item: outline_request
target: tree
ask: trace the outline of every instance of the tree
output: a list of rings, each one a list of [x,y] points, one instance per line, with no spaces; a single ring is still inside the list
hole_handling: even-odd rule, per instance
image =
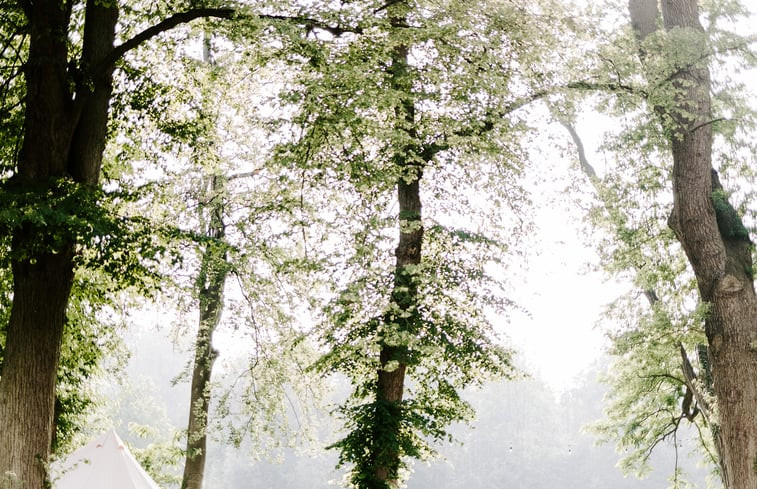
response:
[[[40,218],[36,224],[30,220],[16,224],[11,245],[11,267],[14,281],[13,302],[8,323],[0,391],[0,470],[4,477],[18,478],[33,487],[41,487],[44,476],[44,465],[51,446],[55,384],[66,310],[74,276],[75,242],[64,227],[48,232],[43,229],[47,222]],[[23,4],[22,28],[28,35],[28,55],[24,67],[25,95],[23,137],[18,139],[20,147],[14,177],[6,183],[6,191],[34,193],[42,203],[65,200],[72,187],[62,182],[76,182],[83,190],[96,183],[105,136],[110,73],[101,74],[79,82],[75,101],[71,87],[73,72],[69,72],[67,38],[72,6],[56,4]],[[91,4],[81,60],[82,65],[97,67],[112,46],[116,19],[116,10]],[[90,81],[94,90],[87,89]]]
[[[182,487],[202,488],[210,436],[221,438],[238,447],[246,439],[257,457],[293,434],[307,438],[310,409],[302,400],[317,403],[320,383],[304,370],[312,343],[306,338],[307,324],[297,325],[315,287],[307,278],[314,265],[302,252],[301,227],[316,225],[309,208],[317,199],[303,193],[302,184],[288,167],[278,166],[269,158],[270,142],[286,136],[267,126],[261,113],[275,112],[272,87],[285,80],[278,57],[287,58],[287,44],[300,38],[301,29],[293,27],[290,40],[268,31],[264,40],[252,41],[235,28],[219,24],[204,23],[204,41],[198,43],[196,29],[181,29],[153,47],[147,60],[138,60],[131,68],[145,70],[146,91],[161,94],[134,114],[133,107],[124,107],[123,120],[142,119],[136,137],[159,143],[151,145],[119,145],[116,158],[133,162],[132,174],[120,179],[120,186],[139,184],[151,190],[138,204],[141,214],[150,215],[155,227],[174,229],[174,245],[181,249],[181,262],[165,266],[162,289],[171,314],[178,316],[176,335],[196,337],[191,349],[193,361],[173,382],[188,379],[191,385]],[[157,55],[171,63],[152,67],[148,61]],[[212,373],[217,360],[224,365],[220,375]],[[213,336],[223,336],[220,351],[213,343]],[[203,46],[202,62],[194,53],[198,44]],[[274,38],[283,45],[269,51]]]
[[[705,34],[697,20],[684,30],[668,19],[668,29],[655,32],[661,21],[656,2],[630,2],[636,35],[620,26],[612,42],[598,46],[599,70],[592,75],[615,84],[611,97],[601,97],[602,108],[622,116],[624,129],[617,139],[604,145],[615,157],[608,176],[589,178],[598,190],[599,204],[594,211],[611,236],[600,248],[610,270],[631,276],[638,289],[634,297],[619,301],[612,314],[624,324],[624,329],[612,335],[618,360],[611,373],[614,382],[608,420],[601,424],[603,434],[618,441],[628,454],[623,457],[627,467],[643,471],[646,460],[654,446],[668,438],[676,439],[678,427],[692,421],[700,433],[706,456],[717,467],[723,463],[719,448],[723,443],[712,398],[711,356],[705,334],[712,324],[708,301],[694,307],[702,290],[702,281],[681,247],[673,227],[666,229],[671,198],[664,187],[671,147],[675,150],[687,140],[682,134],[692,131],[694,140],[708,132],[714,161],[718,164],[718,180],[729,181],[731,187],[754,176],[750,169],[754,112],[733,74],[750,58],[750,40],[733,33],[733,16],[740,14],[738,2],[713,2],[701,17],[709,23]],[[727,197],[742,211],[748,208],[754,193],[740,191]],[[698,106],[700,111],[689,115],[687,98],[701,92],[714,99]],[[738,225],[743,242],[742,257],[751,261],[746,229]],[[711,85],[707,65],[721,68],[715,83]],[[674,157],[674,170],[681,179],[681,153]],[[692,68],[700,83],[681,81]],[[713,214],[731,221],[736,213],[729,210]],[[682,207],[680,190],[677,185],[674,209]],[[645,76],[639,77],[639,53]],[[593,174],[592,170],[581,161],[582,170]],[[647,35],[640,34],[639,26],[646,26]],[[677,10],[676,2],[668,2],[673,11]],[[702,132],[693,120],[697,118],[702,125]]]
[[[223,294],[229,270],[227,259],[227,245],[224,240],[225,228],[224,217],[226,176],[215,172],[206,178],[204,193],[200,200],[205,204],[199,207],[199,219],[203,224],[203,237],[207,238],[202,255],[199,273],[196,280],[199,302],[199,315],[191,382],[185,465],[181,485],[181,489],[202,489],[207,455],[207,425],[210,405],[211,381],[213,366],[218,355],[212,344],[213,333],[220,323],[223,306]],[[203,62],[212,64],[210,39],[206,33],[203,43]],[[203,149],[195,148],[198,158],[213,158],[217,155],[205,155]],[[217,151],[212,141],[205,150],[210,152]]]
[[[629,7],[633,28],[638,40],[640,57],[651,89],[649,103],[658,115],[673,158],[673,207],[668,222],[685,252],[695,276],[700,299],[706,306],[705,326],[718,416],[714,429],[721,461],[721,475],[727,489],[754,487],[757,482],[757,417],[753,408],[757,403],[757,386],[753,381],[757,373],[757,355],[755,351],[757,308],[753,279],[752,242],[740,216],[732,207],[713,167],[712,156],[714,118],[712,113],[710,93],[711,89],[707,37],[699,19],[697,0],[674,0],[662,2],[662,30],[658,28],[659,10],[657,0],[630,0]]]
[[[598,175],[589,161],[582,141],[572,122],[561,120],[577,149],[579,166],[595,193],[595,203],[591,213],[593,226],[605,232],[599,249],[607,270],[616,274],[629,274],[635,288],[614,302],[608,310],[607,317],[620,325],[617,331],[609,331],[613,361],[603,378],[611,388],[605,397],[605,418],[590,425],[591,431],[603,442],[615,441],[619,453],[623,453],[619,464],[624,472],[633,472],[639,477],[647,475],[653,453],[663,444],[670,444],[678,455],[679,447],[688,446],[688,426],[693,426],[698,436],[695,448],[713,469],[720,464],[709,428],[713,421],[706,398],[695,399],[681,365],[683,348],[702,354],[701,344],[705,342],[702,310],[690,307],[694,284],[672,233],[665,225],[667,205],[664,186],[659,180],[658,155],[636,155],[637,148],[628,146],[624,140],[611,147],[616,153],[634,155],[617,159],[630,163],[620,163],[603,177]],[[686,474],[682,473],[676,456],[671,479],[674,487],[686,487]],[[629,182],[620,176],[630,169],[638,183]],[[707,377],[706,364],[701,364],[700,376]],[[685,362],[690,362],[684,351]]]
[[[515,137],[521,121],[512,112],[544,93],[546,55],[553,41],[541,21],[560,19],[559,9],[547,2],[530,11],[525,5],[451,2],[400,2],[370,4],[330,15],[354,20],[340,39],[314,37],[301,53],[311,66],[288,97],[301,103],[295,121],[304,136],[280,149],[280,157],[296,160],[302,167],[340,190],[331,207],[338,217],[347,214],[346,237],[352,245],[334,273],[340,280],[340,294],[327,308],[324,341],[329,351],[317,365],[322,371],[346,374],[354,385],[353,395],[340,409],[349,433],[336,444],[342,465],[350,465],[350,484],[362,488],[397,487],[408,459],[428,457],[433,451],[427,440],[447,439],[446,425],[471,417],[471,409],[459,396],[458,390],[492,375],[512,375],[508,352],[496,343],[486,313],[488,308],[504,311],[511,305],[490,272],[505,261],[505,249],[517,240],[518,220],[504,208],[517,212],[524,194],[517,181],[522,154]],[[482,211],[467,203],[475,192],[490,192],[491,199]],[[542,72],[537,82],[530,70]]]
[[[140,252],[150,239],[133,241],[128,224],[104,210],[99,182],[106,139],[115,65],[125,54],[157,35],[176,26],[201,17],[230,18],[238,13],[235,9],[189,8],[164,18],[114,47],[120,7],[116,2],[87,1],[83,8],[73,2],[20,2],[3,11],[11,20],[6,48],[18,48],[11,52],[22,61],[23,70],[14,72],[7,78],[12,90],[5,92],[3,148],[3,171],[13,174],[4,181],[4,195],[14,213],[4,216],[3,225],[11,236],[9,258],[13,279],[13,298],[4,347],[3,373],[0,383],[0,476],[36,488],[42,487],[52,438],[56,378],[66,314],[77,264],[83,255],[83,247],[91,246],[111,258],[109,271],[115,276],[136,278],[133,268],[140,269]],[[280,22],[284,17],[267,16]]]
[[[723,480],[728,489],[753,487],[757,482],[757,418],[753,408],[757,403],[757,387],[753,381],[757,372],[757,358],[754,347],[757,319],[757,300],[754,290],[752,264],[752,243],[740,217],[732,207],[712,165],[712,113],[710,99],[710,76],[705,56],[706,37],[699,21],[698,5],[695,0],[663,2],[662,15],[666,36],[657,36],[662,42],[661,51],[653,51],[651,43],[656,37],[658,12],[657,2],[633,1],[629,3],[633,26],[640,43],[640,50],[649,78],[658,76],[649,58],[658,54],[667,69],[668,89],[673,96],[665,103],[653,103],[655,110],[661,115],[663,128],[670,142],[673,159],[673,207],[669,222],[684,250],[695,274],[701,300],[709,306],[704,328],[707,334],[718,413],[717,436],[722,440],[720,454]],[[670,51],[664,48],[688,42],[689,49]]]

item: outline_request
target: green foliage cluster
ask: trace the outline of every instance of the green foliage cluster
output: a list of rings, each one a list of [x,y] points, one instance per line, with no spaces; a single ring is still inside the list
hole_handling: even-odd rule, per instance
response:
[[[606,399],[605,418],[591,425],[591,430],[603,442],[614,442],[622,457],[619,466],[626,472],[644,476],[650,469],[650,458],[656,446],[667,443],[677,447],[686,432],[685,427],[692,426],[700,443],[695,449],[707,464],[717,468],[718,461],[708,421],[694,411],[694,417],[690,418],[694,404],[688,406],[684,400],[687,388],[681,368],[680,344],[689,352],[697,352],[697,345],[706,343],[702,325],[707,308],[689,313],[688,317],[672,319],[664,303],[657,303],[648,314],[631,300],[624,300],[618,309],[626,307],[628,325],[613,340],[614,361],[603,378],[612,387]],[[679,474],[678,480],[682,483],[684,476]]]
[[[22,137],[24,108],[25,84],[22,70],[28,47],[28,25],[19,5],[15,2],[3,0],[0,4],[0,9],[3,13],[0,25],[0,88],[0,132],[3,136],[0,140],[0,177],[15,169],[16,156],[19,150]]]
[[[0,191],[0,228],[6,240],[15,235],[23,235],[30,246],[24,248],[16,246],[2,255],[6,266],[13,261],[34,261],[36,256],[47,253],[59,253],[73,244],[77,244],[78,264],[87,269],[96,269],[111,277],[115,288],[137,287],[145,291],[158,277],[156,271],[149,266],[147,260],[157,261],[166,250],[157,237],[155,231],[145,218],[125,214],[118,209],[118,205],[135,197],[121,193],[107,193],[63,178],[52,180],[44,185],[31,185],[16,179],[5,180]]]
[[[719,231],[724,240],[738,240],[751,242],[749,232],[743,224],[741,217],[731,205],[725,191],[721,189],[716,189],[712,194],[712,200],[715,210]]]
[[[114,299],[114,294],[103,292],[108,289],[107,284],[103,284],[103,278],[96,273],[80,270],[75,277],[71,302],[68,307],[57,382],[57,388],[54,415],[55,432],[53,438],[52,453],[57,454],[67,453],[76,446],[77,435],[89,427],[92,413],[102,407],[103,401],[95,386],[103,376],[103,358],[112,358],[116,361],[123,361],[123,346],[121,342],[119,325],[113,318],[109,308]]]

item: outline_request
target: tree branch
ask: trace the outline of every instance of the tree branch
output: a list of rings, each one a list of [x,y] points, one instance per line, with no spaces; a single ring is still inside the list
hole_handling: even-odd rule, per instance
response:
[[[488,133],[494,129],[496,120],[505,118],[512,113],[534,102],[556,93],[567,90],[623,92],[640,95],[646,99],[647,94],[643,89],[622,83],[578,81],[544,89],[514,100],[497,111],[490,111],[479,125],[456,131],[450,135],[441,135],[438,140],[428,144],[423,147],[421,154],[425,161],[429,161],[439,152],[449,149],[448,136],[463,137],[481,136]],[[589,169],[594,170],[589,164]],[[586,169],[582,164],[582,168]]]
[[[117,46],[105,58],[102,62],[102,69],[111,65],[121,58],[125,53],[137,47],[146,41],[162,33],[172,29],[178,26],[199,18],[213,18],[230,19],[236,15],[238,9],[230,8],[198,8],[175,14],[144,30],[128,40]]]
[[[146,29],[114,48],[108,56],[102,61],[100,69],[103,70],[115,63],[127,52],[139,46],[150,39],[173,28],[200,18],[230,19],[235,17],[244,18],[236,8],[197,8],[175,14]],[[301,16],[256,15],[248,16],[264,20],[290,22],[304,26],[309,30],[320,29],[336,36],[340,36],[346,33],[362,33],[362,27],[349,27],[331,26],[321,21]]]
[[[593,167],[589,162],[581,139],[573,125],[562,119],[558,119],[558,122],[567,130],[571,137],[577,150],[580,166],[583,171],[588,177],[591,182],[598,177]]]
[[[389,0],[388,2],[374,10],[373,13],[376,14],[388,8],[393,5],[402,1],[403,0]]]
[[[682,360],[682,368],[687,388],[692,392],[699,407],[708,422],[712,422],[715,421],[712,415],[711,407],[704,396],[697,387],[697,377],[690,362],[686,351],[682,344],[679,344],[679,347]]]

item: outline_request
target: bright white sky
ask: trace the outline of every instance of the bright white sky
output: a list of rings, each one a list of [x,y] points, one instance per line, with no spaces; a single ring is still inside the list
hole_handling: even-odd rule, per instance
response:
[[[538,250],[530,260],[515,298],[530,314],[514,314],[509,324],[503,325],[503,329],[519,352],[519,358],[533,376],[541,377],[557,394],[571,387],[576,377],[598,359],[607,345],[604,335],[608,324],[601,324],[604,307],[629,289],[630,285],[608,280],[608,276],[597,269],[599,259],[592,243],[599,241],[583,234],[588,227],[582,224],[584,211],[571,204],[571,196],[565,193],[570,179],[578,174],[577,154],[567,132],[558,124],[543,128],[543,141],[550,141],[550,148],[540,148],[542,160],[546,162],[544,181],[535,184],[534,199],[542,199],[534,220],[537,227],[533,241]],[[577,128],[591,163],[601,175],[603,162],[597,151],[603,131],[610,121],[597,115],[589,120],[578,121]],[[592,189],[586,181],[585,188],[589,194]],[[566,150],[564,155],[560,155],[560,146]]]
[[[596,253],[584,246],[577,234],[577,228],[567,221],[560,222],[556,213],[550,214],[547,208],[538,219],[539,224],[549,223],[550,234],[542,230],[544,249],[538,258],[531,260],[530,270],[518,295],[519,301],[531,314],[515,314],[505,330],[531,373],[542,378],[556,393],[571,387],[574,378],[593,363],[601,354],[605,346],[603,329],[599,323],[603,308],[623,291],[622,285],[608,281],[601,272],[586,270],[586,262],[597,262]]]

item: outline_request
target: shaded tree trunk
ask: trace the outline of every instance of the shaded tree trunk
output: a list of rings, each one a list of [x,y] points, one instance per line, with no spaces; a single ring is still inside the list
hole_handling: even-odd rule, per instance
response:
[[[714,389],[719,416],[718,432],[722,440],[722,476],[727,489],[752,489],[757,487],[757,357],[757,307],[752,272],[751,242],[739,216],[730,205],[712,167],[712,121],[710,95],[710,76],[708,67],[693,63],[676,69],[670,77],[677,94],[672,107],[656,106],[655,111],[663,116],[673,152],[673,208],[669,222],[684,250],[695,274],[701,300],[711,305],[704,327],[708,339]],[[664,27],[669,33],[684,29],[704,35],[698,16],[697,0],[662,0],[662,16]],[[657,29],[658,5],[655,0],[630,0],[629,5],[633,26],[641,42]],[[647,56],[641,51],[642,60]]]
[[[42,489],[45,479],[45,467],[52,439],[56,376],[67,306],[73,278],[74,241],[68,239],[39,243],[39,236],[50,232],[33,225],[26,225],[14,233],[12,244],[12,263],[14,294],[6,341],[3,375],[0,379],[0,482],[7,481],[31,489]],[[75,85],[73,73],[69,72],[67,42],[70,13],[61,3],[49,0],[23,4],[29,25],[29,56],[24,73],[27,87],[24,138],[19,157],[17,174],[12,179],[21,191],[38,193],[43,203],[54,181],[69,178],[80,184],[96,186],[104,147],[111,86],[112,67],[100,73],[87,73],[88,79]],[[113,48],[117,11],[92,0],[88,2],[81,60],[81,67],[99,66],[101,61]]]
[[[26,487],[41,488],[45,475],[43,462],[47,460],[52,439],[55,383],[66,308],[73,277],[72,250],[70,246],[63,252],[35,257],[36,264],[29,260],[13,263],[14,283],[14,299],[8,327],[2,378],[0,382],[0,471],[0,484],[7,480],[23,481]]]

